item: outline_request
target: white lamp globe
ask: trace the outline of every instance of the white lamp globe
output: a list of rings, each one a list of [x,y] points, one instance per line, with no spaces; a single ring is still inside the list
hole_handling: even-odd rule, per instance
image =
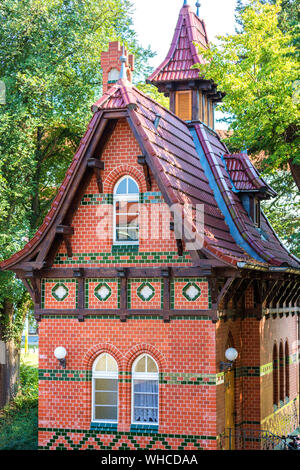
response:
[[[57,347],[54,352],[54,356],[59,360],[64,359],[66,357],[67,353],[66,349],[63,347]]]
[[[225,352],[225,356],[228,361],[233,362],[237,359],[238,355],[238,351],[234,348],[228,348]]]

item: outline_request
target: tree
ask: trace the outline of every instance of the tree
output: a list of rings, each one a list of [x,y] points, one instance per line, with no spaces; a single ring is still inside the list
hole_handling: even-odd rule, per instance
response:
[[[169,109],[169,98],[165,96],[164,95],[164,94],[158,91],[157,87],[151,84],[148,84],[144,82],[140,82],[135,86],[145,94],[149,96],[152,99],[166,108]]]
[[[2,0],[0,7],[0,79],[6,85],[6,104],[0,106],[0,260],[8,257],[23,246],[34,233],[45,215],[90,119],[90,106],[101,96],[102,76],[100,64],[101,51],[106,49],[110,40],[121,40],[135,56],[138,78],[151,72],[146,62],[153,54],[150,49],[145,50],[138,43],[132,25],[132,6],[129,0]],[[20,282],[11,273],[1,272],[0,277],[0,334],[13,350],[19,350],[24,318],[29,307],[29,298]]]
[[[241,8],[239,19],[242,33],[219,37],[218,45],[213,44],[207,52],[200,51],[207,57],[207,64],[203,66],[198,65],[201,74],[215,81],[226,94],[220,109],[229,116],[228,121],[233,132],[229,140],[231,147],[236,150],[246,146],[251,154],[257,154],[262,151],[267,155],[261,168],[271,175],[279,169],[285,171],[289,167],[297,185],[300,190],[299,120],[299,62],[297,58],[297,50],[292,27],[281,29],[279,21],[283,14],[280,0],[269,2],[261,0],[248,0],[246,7]]]

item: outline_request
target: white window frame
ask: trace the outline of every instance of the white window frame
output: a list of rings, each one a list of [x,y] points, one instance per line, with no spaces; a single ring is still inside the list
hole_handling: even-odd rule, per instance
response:
[[[158,426],[159,424],[160,412],[159,414],[160,405],[160,401],[159,397],[160,393],[159,380],[159,368],[157,363],[154,358],[150,354],[144,353],[137,357],[134,362],[132,366],[132,376],[131,399],[131,424],[138,425],[151,425]],[[158,407],[157,405],[158,413],[158,418],[157,422],[142,422],[134,421],[134,383],[135,379],[138,380],[152,380],[158,382]],[[148,357],[153,360],[157,368],[157,373],[141,372],[135,372],[135,367],[138,362],[143,357]]]
[[[119,417],[119,371],[117,362],[111,354],[107,353],[102,353],[96,358],[93,364],[92,371],[92,423],[110,423],[117,424]],[[117,420],[109,420],[105,419],[101,420],[95,418],[95,411],[96,407],[95,402],[95,379],[110,379],[117,380]],[[114,372],[110,371],[102,372],[104,371],[95,371],[95,368],[98,361],[104,355],[110,356],[116,363],[117,367],[117,371]]]
[[[131,241],[125,240],[123,241],[117,240],[116,221],[116,203],[121,201],[130,202],[134,202],[139,203],[140,192],[135,194],[131,194],[117,195],[116,193],[117,189],[121,183],[125,179],[131,179],[139,188],[139,186],[135,179],[129,175],[125,175],[120,179],[117,182],[114,188],[113,199],[113,245],[139,245],[139,239],[135,241]],[[138,225],[138,234],[139,232],[139,223]]]

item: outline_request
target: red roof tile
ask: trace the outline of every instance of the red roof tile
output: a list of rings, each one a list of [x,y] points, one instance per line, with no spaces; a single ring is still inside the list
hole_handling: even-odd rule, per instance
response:
[[[209,46],[205,25],[203,20],[199,19],[197,15],[193,12],[190,6],[184,6],[180,12],[172,43],[166,58],[162,63],[149,77],[147,81],[157,83],[157,82],[174,81],[197,79],[199,78],[199,71],[196,69],[191,69],[191,66],[198,63],[204,64],[204,60],[202,55],[198,53],[198,50],[193,43],[195,42],[201,45],[205,50]]]
[[[251,162],[247,154],[248,153],[240,153],[238,154],[226,154],[223,156],[225,163],[226,168],[228,172],[234,187],[237,191],[243,191],[247,192],[251,191],[265,193],[265,197],[272,197],[276,196],[276,192],[271,188],[259,174]]]

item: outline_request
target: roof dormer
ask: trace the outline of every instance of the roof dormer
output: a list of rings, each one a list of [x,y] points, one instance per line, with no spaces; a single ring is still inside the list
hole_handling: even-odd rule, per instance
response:
[[[249,159],[247,152],[243,152],[236,154],[225,154],[223,157],[224,164],[232,185],[232,191],[238,194],[244,208],[258,229],[260,227],[261,211],[260,206],[260,202],[276,196],[277,193],[272,189],[260,175]]]

